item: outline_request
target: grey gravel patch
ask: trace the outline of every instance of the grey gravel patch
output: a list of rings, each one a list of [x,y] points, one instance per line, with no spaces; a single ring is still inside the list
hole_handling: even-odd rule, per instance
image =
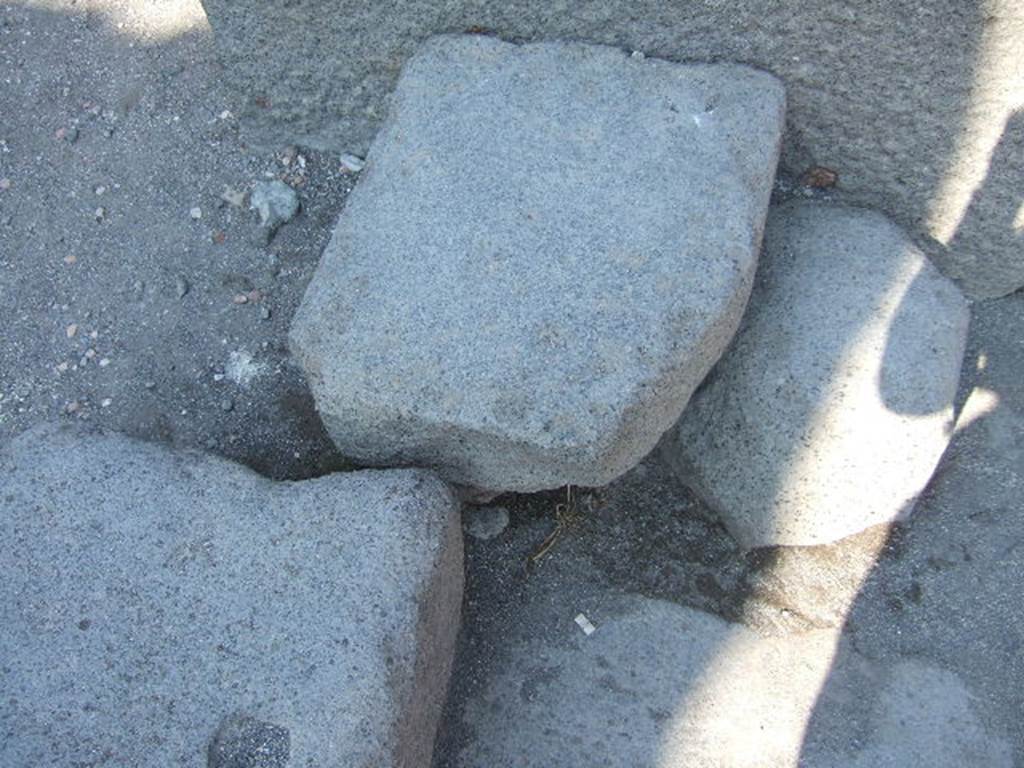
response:
[[[174,23],[182,33],[167,36],[166,14],[137,14],[128,0],[114,0],[102,10],[78,5],[7,5],[0,15],[12,22],[0,45],[18,59],[0,59],[10,82],[0,95],[0,307],[4,330],[0,362],[0,444],[39,422],[57,419],[89,423],[181,447],[205,446],[277,478],[300,479],[347,467],[321,425],[301,371],[290,362],[285,341],[288,325],[355,177],[339,171],[338,155],[302,147],[306,168],[282,169],[271,151],[255,150],[239,136],[237,121],[216,117],[228,107],[223,78],[201,6],[192,0],[175,6]],[[299,190],[303,212],[279,230],[269,248],[253,243],[257,215],[231,205],[216,207],[216,196],[226,188],[243,191],[269,173]],[[232,383],[214,381],[209,370],[238,348],[256,352],[268,375],[252,380],[244,398],[260,417],[240,419],[218,407]],[[254,312],[225,310],[236,290],[228,286],[243,280],[271,295],[271,307],[283,322],[261,322]],[[139,105],[123,116],[116,107],[124,91],[144,82]],[[73,145],[55,138],[53,128],[77,124],[81,134]],[[175,276],[184,275],[192,286],[184,299],[177,298]],[[62,330],[74,321],[82,328],[69,343]],[[187,217],[190,206],[203,208],[203,219],[195,224]],[[85,367],[76,365],[90,346],[98,353]],[[91,216],[97,206],[108,209],[100,225]],[[268,276],[273,259],[278,259],[279,275]],[[68,361],[68,371],[55,375],[55,366]],[[104,369],[94,363],[105,356],[113,362]],[[80,406],[70,415],[64,409],[73,400]],[[100,407],[109,397],[117,407]]]
[[[737,327],[750,288],[780,140],[784,102],[782,85],[768,74],[740,66],[687,66],[651,59],[636,62],[617,49],[564,43],[518,46],[488,38],[464,36],[432,39],[407,65],[393,99],[392,119],[383,128],[292,324],[290,347],[308,375],[324,423],[342,453],[366,465],[429,465],[450,482],[485,490],[532,491],[566,485],[602,485],[635,465],[670,427]]]
[[[208,751],[207,768],[289,768],[291,748],[289,730],[242,714],[236,713],[227,717],[214,736]]]

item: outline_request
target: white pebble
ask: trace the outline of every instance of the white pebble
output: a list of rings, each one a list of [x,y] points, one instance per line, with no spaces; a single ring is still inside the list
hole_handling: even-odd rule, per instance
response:
[[[348,173],[357,173],[362,171],[365,166],[365,161],[361,158],[353,154],[345,153],[340,157],[340,162],[342,170]]]
[[[584,634],[588,636],[594,632],[596,628],[584,614],[580,613],[574,619],[575,623],[580,627]]]

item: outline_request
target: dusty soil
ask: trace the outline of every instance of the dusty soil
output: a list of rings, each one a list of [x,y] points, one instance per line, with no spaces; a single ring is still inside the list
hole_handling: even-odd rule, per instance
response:
[[[8,4],[0,8],[0,66],[3,70],[0,139],[0,315],[3,319],[3,343],[0,347],[0,436],[10,436],[43,419],[83,420],[150,439],[213,450],[275,477],[306,477],[339,466],[340,460],[321,428],[301,376],[289,363],[285,340],[289,322],[354,178],[343,173],[337,157],[282,147],[276,152],[256,152],[247,147],[218,87],[218,67],[200,9],[196,26],[165,40],[151,33],[129,4],[78,4],[57,13]],[[221,199],[225,190],[243,193],[268,176],[282,178],[297,188],[303,206],[298,217],[280,229],[268,248],[259,244],[256,214]]]

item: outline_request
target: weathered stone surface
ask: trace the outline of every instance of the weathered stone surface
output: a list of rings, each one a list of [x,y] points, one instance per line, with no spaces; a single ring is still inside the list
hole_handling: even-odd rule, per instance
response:
[[[828,205],[790,204],[770,213],[762,262],[748,312],[732,344],[664,442],[664,455],[717,512],[743,546],[823,544],[907,514],[930,478],[948,442],[969,317],[967,304],[957,288],[939,273],[897,227],[876,212]]]
[[[532,0],[511,3],[488,0],[365,3],[352,0],[295,0],[291,2],[203,0],[237,105],[254,138],[278,144],[290,141],[345,151],[366,149],[387,110],[387,98],[404,62],[430,34],[483,29],[517,41],[565,39],[613,45],[676,61],[737,61],[772,71],[785,82],[788,94],[788,127],[781,166],[795,178],[816,164],[838,172],[838,191],[848,202],[881,209],[931,244],[930,254],[974,296],[997,296],[1024,286],[1024,231],[1018,218],[1024,177],[1024,119],[1020,62],[1024,57],[1024,6],[1016,0],[918,2],[914,0],[865,0],[855,5],[804,0],[770,3],[685,2],[660,0]]]
[[[655,677],[693,669],[688,648],[698,657],[703,679],[739,687],[747,680],[722,674],[732,640],[753,637],[735,626],[697,642],[692,635],[702,624],[680,615],[685,632],[646,625],[642,611],[632,625],[634,637],[616,657],[603,647],[587,650],[622,613],[617,596],[637,592],[718,614],[775,638],[769,645],[736,643],[739,648],[776,647],[796,666],[779,698],[790,713],[798,696],[814,697],[813,714],[804,722],[805,768],[861,765],[877,757],[887,739],[905,742],[878,766],[944,765],[932,752],[949,750],[949,763],[998,764],[1003,741],[1012,744],[1011,766],[1024,763],[1024,624],[1019,620],[1024,581],[1024,522],[1019,501],[1024,468],[1024,376],[1020,375],[1024,354],[1024,293],[973,306],[968,355],[958,401],[967,400],[939,469],[912,518],[885,531],[881,525],[829,546],[759,549],[743,557],[726,534],[652,456],[581,505],[582,519],[567,529],[549,555],[528,571],[523,565],[550,533],[559,493],[506,498],[513,522],[500,538],[484,543],[467,537],[467,586],[464,628],[435,767],[505,765],[501,760],[470,760],[489,750],[502,756],[511,736],[496,733],[507,713],[527,710],[538,715],[520,735],[520,755],[510,765],[540,766],[616,765],[607,755],[625,754],[622,765],[644,766],[644,739],[666,733],[673,726],[646,722],[643,710],[608,688],[611,682],[647,696],[655,713],[661,700],[674,717],[698,698],[691,687],[671,676],[659,689]],[[964,756],[980,725],[993,753]],[[583,611],[598,630],[586,638],[572,618]],[[761,730],[749,719],[738,719],[739,734],[760,739]],[[856,761],[835,758],[844,742],[866,753]],[[567,707],[542,721],[543,706],[555,697]],[[588,682],[574,682],[574,654],[587,653],[579,663]],[[606,728],[574,726],[585,711]],[[870,659],[867,668],[851,664],[851,647]],[[920,721],[945,723],[946,736],[919,726]],[[605,742],[582,761],[592,738]],[[918,689],[917,702],[898,702]],[[645,764],[676,768],[670,760]],[[850,669],[868,673],[858,683]]]
[[[653,447],[731,338],[748,297],[777,155],[785,96],[773,77],[745,67],[682,65],[631,58],[612,48],[557,43],[517,46],[479,35],[433,39],[410,61],[398,86],[391,118],[372,147],[363,177],[349,200],[291,327],[291,347],[307,372],[324,423],[342,452],[368,465],[429,465],[450,481],[482,489],[530,491],[564,484],[602,485],[632,466]]]
[[[448,489],[431,472],[408,470],[333,475],[299,483],[273,483],[224,460],[168,450],[117,436],[84,436],[39,429],[19,436],[0,456],[0,640],[3,695],[0,699],[0,764],[7,766],[129,765],[134,766],[418,766],[430,754],[447,683],[459,615],[462,581],[461,534],[456,505]]]
[[[591,615],[597,629],[590,635],[565,627],[558,639],[515,642],[462,711],[460,727],[471,735],[449,764],[454,767],[509,766],[564,768],[587,765],[629,768],[788,768],[814,768],[925,765],[951,768],[971,763],[1008,768],[1014,764],[1006,735],[986,728],[975,712],[971,692],[954,673],[909,659],[885,665],[868,661],[826,629],[785,637],[766,637],[699,611],[635,596],[626,596]],[[818,697],[826,675],[829,679],[826,701]]]

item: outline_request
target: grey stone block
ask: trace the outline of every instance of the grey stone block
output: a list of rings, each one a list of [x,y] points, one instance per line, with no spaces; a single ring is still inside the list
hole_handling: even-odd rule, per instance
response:
[[[357,0],[203,0],[235,104],[253,139],[278,145],[295,142],[349,152],[367,148],[388,109],[387,100],[403,63],[423,40],[436,33],[487,30],[510,40],[531,41],[561,39],[612,45],[675,61],[737,61],[771,71],[785,82],[788,94],[788,127],[781,165],[794,178],[816,164],[838,172],[838,189],[847,202],[881,209],[930,245],[930,255],[975,298],[1002,295],[1024,286],[1024,246],[1018,214],[1024,182],[1024,134],[1019,63],[1024,57],[1024,6],[1015,0],[976,1],[863,0],[855,5],[814,0],[765,3],[685,2],[678,0],[466,0],[365,3]]]
[[[761,263],[749,310],[733,342],[664,443],[664,454],[682,476],[718,513],[742,546],[823,544],[908,514],[931,476],[951,436],[953,408],[965,346],[969,314],[966,301],[895,225],[877,213],[859,209],[806,203],[786,205],[770,213]]]
[[[222,459],[172,451],[117,436],[83,436],[48,428],[24,433],[0,454],[0,649],[0,764],[7,766],[129,765],[134,766],[414,766],[430,755],[446,690],[460,610],[462,579],[461,533],[454,496],[433,474],[416,469],[338,474],[299,483],[273,483]]]
[[[988,729],[975,712],[973,692],[952,672],[914,660],[880,663],[865,659],[828,629],[769,638],[700,611],[638,596],[624,596],[591,615],[597,628],[587,636],[567,620],[556,639],[513,642],[464,705],[458,726],[470,735],[449,764],[455,768],[510,766],[557,768],[598,765],[610,768],[815,768],[925,765],[950,768],[971,764],[1011,768],[1014,757],[1005,734]],[[830,682],[824,697],[821,686],[827,676]]]
[[[408,63],[395,93],[392,116],[378,137],[294,320],[290,345],[308,375],[324,424],[343,453],[365,464],[432,466],[447,480],[481,489],[530,491],[567,484],[602,485],[631,467],[654,446],[731,338],[750,291],[783,121],[784,93],[777,80],[756,70],[734,66],[688,66],[630,57],[613,48],[558,43],[518,46],[481,36],[434,38]]]

